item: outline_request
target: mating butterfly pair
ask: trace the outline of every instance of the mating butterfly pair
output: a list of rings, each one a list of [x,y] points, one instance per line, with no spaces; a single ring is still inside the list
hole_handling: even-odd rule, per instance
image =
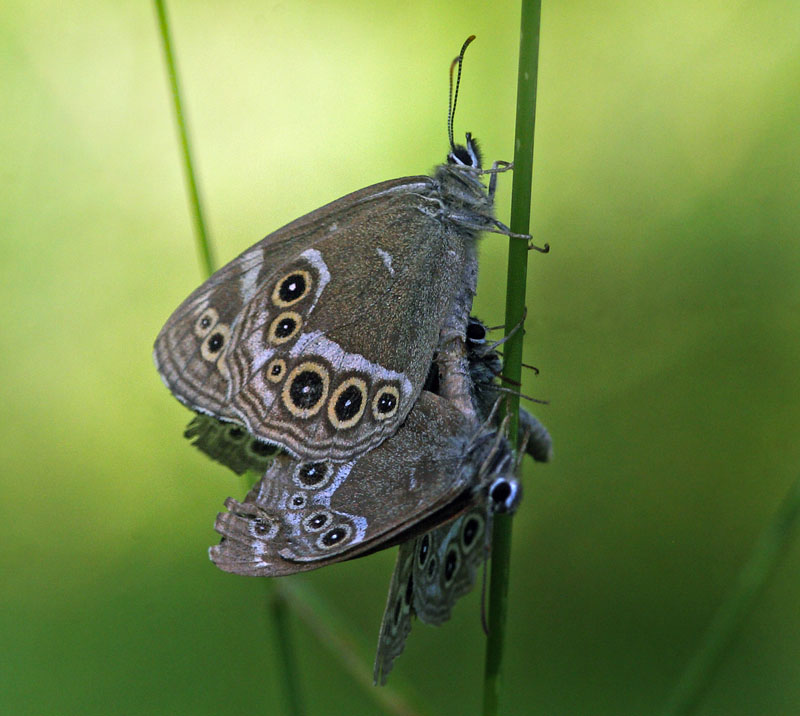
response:
[[[484,171],[476,141],[467,133],[465,146],[454,145],[452,130],[455,98],[449,114],[450,154],[432,175],[393,179],[352,193],[288,224],[245,251],[196,289],[170,317],[155,342],[154,358],[164,383],[182,403],[199,413],[186,432],[200,449],[240,474],[251,468],[264,474],[242,503],[230,498],[215,527],[224,538],[209,554],[221,569],[242,574],[277,576],[303,571],[401,544],[380,636],[375,678],[382,683],[403,645],[412,613],[433,624],[446,620],[454,600],[469,589],[488,549],[488,528],[493,510],[514,508],[520,495],[511,448],[489,414],[500,364],[495,352],[469,337],[484,328],[469,318],[477,277],[476,240],[481,231],[513,235],[492,213],[496,174],[510,167],[499,163]],[[534,418],[522,413],[533,457],[549,458],[550,438]],[[490,174],[488,192],[480,179]]]

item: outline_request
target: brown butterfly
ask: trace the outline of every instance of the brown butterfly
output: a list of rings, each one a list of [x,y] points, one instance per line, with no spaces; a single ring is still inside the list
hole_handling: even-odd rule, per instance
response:
[[[481,230],[514,235],[493,216],[495,176],[509,167],[501,162],[484,171],[477,142],[467,133],[465,146],[454,144],[452,126],[459,83],[449,114],[450,154],[432,175],[395,179],[361,189],[316,210],[275,231],[230,262],[199,287],[173,312],[155,341],[154,358],[161,378],[177,399],[195,411],[240,426],[258,440],[282,447],[300,460],[350,461],[370,450],[397,431],[419,398],[437,347],[441,356],[454,356],[445,344],[463,339],[477,276],[476,241]],[[458,372],[443,367],[447,380],[459,382]],[[469,39],[454,63],[460,68]],[[481,180],[488,173],[491,177],[488,191]]]

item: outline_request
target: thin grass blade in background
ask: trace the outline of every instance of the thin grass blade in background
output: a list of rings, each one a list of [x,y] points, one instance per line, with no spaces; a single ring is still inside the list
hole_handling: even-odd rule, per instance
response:
[[[193,161],[185,114],[183,109],[177,65],[173,53],[168,19],[164,0],[155,0],[155,4],[167,71],[169,75],[175,113],[181,144],[185,173],[194,222],[196,241],[203,271],[206,277],[210,276],[215,269],[213,256],[207,231]],[[275,632],[278,636],[276,640],[277,660],[282,669],[279,680],[282,685],[287,711],[291,716],[300,716],[304,714],[289,629],[287,609],[282,593],[274,590],[272,584],[267,584],[271,591],[267,598],[268,613],[272,619]]]
[[[214,258],[208,237],[194,168],[186,118],[183,110],[177,66],[172,48],[171,38],[164,0],[155,0],[161,38],[164,51],[167,71],[169,76],[174,108],[180,139],[185,173],[194,223],[197,246],[202,268],[206,277],[210,276],[214,270]]]
[[[697,650],[690,660],[663,710],[663,716],[684,716],[693,712],[700,703],[738,630],[750,612],[776,566],[780,557],[792,539],[800,516],[800,476],[792,485],[766,528],[757,541],[749,558],[738,576],[737,583],[710,623]]]

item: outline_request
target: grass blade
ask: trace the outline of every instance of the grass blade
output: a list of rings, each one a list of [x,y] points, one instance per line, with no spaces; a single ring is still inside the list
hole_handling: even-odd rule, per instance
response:
[[[525,234],[529,231],[532,177],[541,0],[523,0],[522,7],[514,162],[511,219],[510,226],[513,232]],[[511,546],[511,517],[498,514],[493,527],[488,619],[489,630],[485,659],[483,716],[495,716],[498,712],[500,698]],[[505,328],[507,336],[524,319],[527,276],[528,247],[526,240],[510,238],[509,243]],[[508,340],[504,352],[504,375],[512,385],[521,383],[523,331],[519,330]],[[511,394],[507,409],[510,418],[509,435],[512,446],[517,443],[519,397]]]
[[[736,584],[709,624],[697,650],[687,665],[662,712],[663,716],[680,716],[691,713],[699,704],[710,684],[717,669],[724,658],[726,651],[771,575],[781,555],[793,536],[800,516],[800,476],[790,488],[776,512],[756,543],[748,560],[738,576]]]
[[[189,193],[189,197],[194,223],[197,246],[202,268],[206,277],[210,276],[214,270],[214,259],[207,233],[194,167],[185,114],[183,110],[178,72],[173,52],[168,20],[164,0],[154,0],[156,9],[167,71],[169,77],[176,119],[181,145],[185,176]]]

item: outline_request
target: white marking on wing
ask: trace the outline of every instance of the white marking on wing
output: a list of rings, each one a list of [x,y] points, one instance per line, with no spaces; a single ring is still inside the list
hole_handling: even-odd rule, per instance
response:
[[[380,248],[375,249],[389,271],[390,275],[394,276],[395,272],[392,265],[392,258],[391,254]]]
[[[362,371],[377,379],[400,381],[404,397],[412,392],[412,385],[404,373],[389,370],[378,364],[370,361],[361,355],[344,351],[339,344],[329,339],[320,331],[313,331],[300,336],[291,349],[289,354],[293,357],[307,357],[313,354],[319,355],[325,358],[340,371]]]
[[[325,489],[314,494],[312,498],[314,503],[330,508],[331,499],[334,494],[348,477],[356,461],[349,462],[336,466],[336,472],[330,484]]]
[[[257,290],[256,281],[261,267],[260,263],[255,265],[242,274],[239,281],[239,292],[243,303],[249,303],[255,295]]]
[[[319,275],[319,282],[316,288],[314,300],[308,311],[310,313],[313,309],[326,285],[329,283],[331,276],[326,264],[323,259],[321,253],[315,249],[311,248],[302,252],[300,256],[304,258],[315,267]]]
[[[349,544],[354,544],[363,541],[368,526],[368,522],[365,517],[342,512],[336,513],[350,519],[356,528],[356,534],[350,542]]]
[[[351,520],[356,529],[356,533],[350,543],[353,544],[363,541],[369,523],[365,517],[348,513],[331,508],[331,498],[348,477],[352,469],[355,465],[357,461],[351,461],[337,466],[335,475],[328,486],[323,490],[313,495],[312,500],[315,504],[321,505],[330,509],[336,514]]]

